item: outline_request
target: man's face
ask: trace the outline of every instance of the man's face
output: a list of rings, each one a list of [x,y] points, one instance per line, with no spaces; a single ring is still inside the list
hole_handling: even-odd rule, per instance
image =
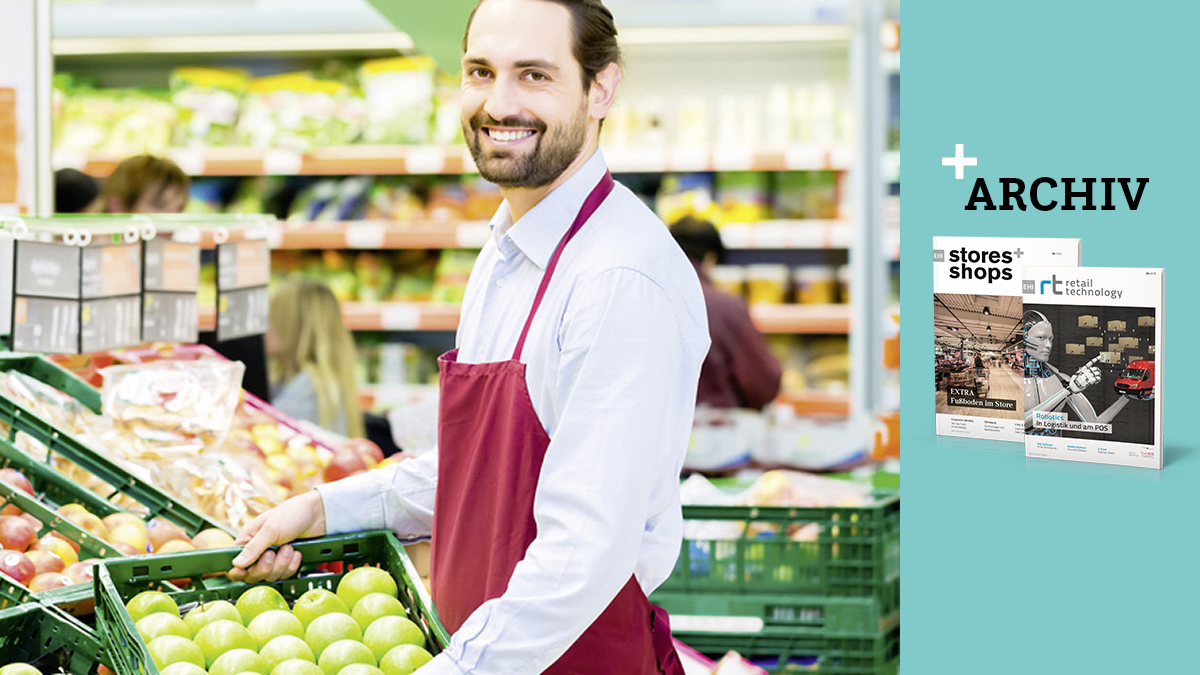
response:
[[[1029,328],[1026,333],[1025,346],[1025,352],[1029,358],[1044,362],[1048,360],[1053,341],[1053,333],[1051,325],[1047,322],[1040,322]]]
[[[569,10],[555,3],[538,0],[489,0],[480,5],[469,30],[466,53],[463,60],[462,121],[465,138],[482,177],[504,188],[536,188],[551,183],[577,158],[588,139],[589,123],[587,99],[579,65],[572,53],[572,24]]]

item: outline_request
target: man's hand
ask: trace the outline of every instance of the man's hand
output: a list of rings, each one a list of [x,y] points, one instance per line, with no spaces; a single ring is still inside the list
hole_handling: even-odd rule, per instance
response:
[[[302,562],[300,554],[287,544],[296,539],[317,537],[325,535],[324,505],[319,492],[311,490],[303,494],[295,496],[251,521],[239,534],[235,540],[235,545],[244,545],[244,549],[233,561],[234,568],[227,573],[228,579],[252,583],[263,581],[275,581],[293,576],[297,573]],[[268,551],[270,546],[283,545],[277,552]]]
[[[1072,378],[1069,384],[1069,389],[1073,394],[1082,392],[1085,389],[1100,381],[1101,374],[1098,368],[1092,365],[1102,357],[1097,356],[1080,368]]]

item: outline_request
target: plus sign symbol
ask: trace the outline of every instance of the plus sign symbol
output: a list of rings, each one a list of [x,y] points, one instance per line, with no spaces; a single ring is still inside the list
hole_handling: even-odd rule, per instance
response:
[[[977,166],[977,158],[973,157],[964,157],[964,148],[963,144],[955,144],[956,152],[955,157],[944,157],[940,160],[943,166],[955,166],[955,178],[958,180],[964,179],[963,170],[965,166]]]
[[[1015,252],[1015,257],[1019,258],[1023,255],[1023,251],[1019,248],[1017,248]]]

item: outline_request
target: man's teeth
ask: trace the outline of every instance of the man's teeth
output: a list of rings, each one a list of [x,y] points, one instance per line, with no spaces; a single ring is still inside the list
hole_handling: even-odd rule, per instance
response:
[[[507,142],[519,140],[527,137],[535,133],[529,130],[523,131],[503,131],[495,129],[488,129],[489,136],[495,140],[503,142]]]

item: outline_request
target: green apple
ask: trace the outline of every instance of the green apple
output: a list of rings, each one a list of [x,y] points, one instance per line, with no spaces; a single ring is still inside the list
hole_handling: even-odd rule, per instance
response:
[[[196,633],[194,640],[203,652],[206,665],[210,670],[216,659],[226,652],[236,649],[247,649],[255,652],[257,645],[244,625],[227,619],[219,619],[206,625]]]
[[[176,635],[163,635],[152,640],[147,647],[156,666],[160,670],[174,663],[187,662],[203,668],[205,662],[204,653],[198,645],[187,639]]]
[[[351,615],[359,624],[364,632],[377,619],[387,616],[408,616],[405,607],[396,597],[380,593],[371,593],[359,599],[352,610]]]
[[[319,663],[323,651],[329,646],[338,641],[347,639],[362,642],[362,631],[353,618],[346,614],[335,613],[318,617],[309,624],[305,632],[305,641],[312,649]]]
[[[365,664],[351,664],[339,671],[338,675],[383,675],[382,671],[377,667]]]
[[[236,607],[240,614],[244,624],[248,626],[255,617],[267,611],[276,610],[289,610],[288,604],[278,590],[271,586],[265,585],[251,587],[237,598]]]
[[[337,594],[352,611],[358,600],[372,593],[381,593],[394,597],[398,597],[398,587],[391,574],[382,569],[374,567],[359,567],[346,574],[340,581],[337,587]]]
[[[178,662],[168,666],[160,671],[160,675],[207,675],[207,671],[193,663],[189,662]]]
[[[193,636],[191,631],[183,620],[178,616],[163,612],[159,612],[147,616],[136,622],[136,627],[143,639],[147,644],[161,635],[176,635],[190,640]]]
[[[209,669],[209,675],[238,675],[242,673],[251,672],[265,675],[269,672],[265,660],[252,649],[233,649],[219,656]]]
[[[432,656],[424,649],[414,645],[407,644],[394,647],[381,660],[379,666],[385,675],[409,675],[426,663],[432,660]]]
[[[375,666],[377,662],[371,650],[357,640],[346,639],[335,642],[327,647],[318,658],[318,664],[325,675],[337,675],[345,667],[354,664],[363,664]]]
[[[304,634],[304,628],[299,619],[290,612],[285,610],[269,610],[258,615],[248,623],[248,632],[255,638],[259,651],[272,639],[279,636],[290,635],[301,639]]]
[[[306,592],[298,598],[294,604],[292,611],[305,628],[318,616],[335,613],[350,614],[350,608],[337,595],[326,589],[317,588]]]
[[[279,664],[272,669],[270,675],[324,675],[324,672],[315,663],[299,659],[290,659]]]
[[[154,591],[146,591],[137,594],[127,603],[126,608],[131,618],[135,624],[145,617],[155,613],[166,613],[173,614],[178,617],[180,615],[178,607],[173,599],[165,593]]]
[[[316,660],[312,650],[304,640],[292,635],[279,635],[268,642],[261,649],[259,653],[272,671],[276,666],[288,660],[301,659],[315,664]]]
[[[379,618],[370,625],[364,633],[363,642],[374,654],[380,663],[389,650],[399,645],[406,644],[423,647],[425,643],[425,638],[418,626],[407,618],[399,616],[388,616]]]
[[[38,669],[31,665],[24,663],[11,663],[0,668],[0,675],[42,675]]]
[[[242,619],[240,614],[233,604],[227,601],[221,600],[203,603],[187,613],[184,620],[194,636],[205,626],[214,621],[221,620],[229,620],[242,624]]]

